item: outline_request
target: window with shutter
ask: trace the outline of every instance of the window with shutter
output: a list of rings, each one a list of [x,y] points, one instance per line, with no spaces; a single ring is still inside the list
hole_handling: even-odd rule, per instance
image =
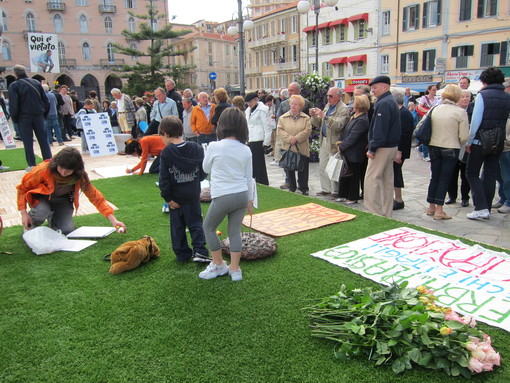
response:
[[[389,55],[385,55],[381,56],[381,73],[385,74],[389,73]]]
[[[496,16],[497,15],[498,1],[499,0],[478,0],[477,17],[480,18]]]
[[[425,71],[433,71],[435,68],[435,66],[436,50],[425,50],[423,51],[423,55],[422,70]]]
[[[490,43],[486,44],[482,44],[481,50],[480,65],[482,67],[494,66],[494,59],[496,55],[500,53],[500,43]]]
[[[390,16],[391,18],[391,12],[389,11],[384,11],[382,14],[382,35],[390,35],[391,31],[391,21]]]
[[[460,0],[459,21],[466,21],[471,20],[472,2],[472,0]]]
[[[403,31],[406,31],[415,30],[419,28],[419,24],[420,14],[419,10],[420,6],[419,4],[415,4],[404,8],[403,11]]]

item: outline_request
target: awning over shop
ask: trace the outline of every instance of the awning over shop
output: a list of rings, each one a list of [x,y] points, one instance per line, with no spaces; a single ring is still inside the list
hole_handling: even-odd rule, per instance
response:
[[[329,61],[329,64],[335,65],[333,64],[343,64],[347,63],[347,57],[342,57],[338,58],[335,58]]]
[[[324,22],[326,23],[322,23],[318,25],[319,30],[322,29],[328,28],[330,26],[330,22]]]
[[[362,13],[364,14],[360,14],[352,16],[348,18],[348,21],[352,23],[352,22],[360,20],[366,20],[364,21],[368,22],[368,18],[369,14],[367,13]]]
[[[307,33],[315,30],[315,25],[311,25],[313,26],[309,26],[303,29],[303,32]]]
[[[434,85],[437,83],[435,82],[417,82],[413,83],[397,83],[393,85],[404,88],[409,88],[412,90],[419,92],[425,92],[428,86],[430,85]]]
[[[367,61],[367,55],[365,54],[363,55],[350,56],[347,61],[351,63],[351,62],[362,61],[366,63]]]
[[[348,18],[345,18],[341,19],[335,20],[329,23],[329,27],[332,28],[333,28],[338,25],[347,25],[349,21]]]

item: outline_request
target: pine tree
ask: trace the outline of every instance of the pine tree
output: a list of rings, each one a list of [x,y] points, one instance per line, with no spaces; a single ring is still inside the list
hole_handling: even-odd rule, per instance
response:
[[[139,15],[129,12],[131,16],[139,20],[137,32],[122,31],[122,35],[129,41],[134,41],[138,42],[147,41],[151,42],[146,52],[116,43],[113,46],[116,53],[139,58],[148,57],[150,63],[146,64],[139,62],[133,66],[125,65],[123,67],[124,74],[120,76],[128,79],[128,84],[123,89],[124,93],[142,95],[146,91],[152,91],[158,87],[163,87],[165,78],[172,77],[176,83],[178,88],[186,88],[190,85],[182,82],[191,68],[195,66],[184,66],[176,65],[172,66],[164,63],[164,59],[168,57],[185,55],[195,48],[189,50],[175,51],[173,45],[168,41],[191,32],[187,30],[178,32],[172,31],[172,24],[167,24],[162,28],[155,30],[154,26],[158,24],[157,21],[163,19],[165,15],[160,14],[152,2],[155,0],[149,0],[147,7],[147,14]]]

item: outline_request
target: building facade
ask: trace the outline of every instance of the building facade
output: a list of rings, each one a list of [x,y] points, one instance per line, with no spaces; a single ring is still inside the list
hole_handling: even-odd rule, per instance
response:
[[[304,46],[305,50],[302,63],[303,70],[309,73],[316,71],[321,75],[329,77],[334,81],[335,85],[351,93],[355,84],[369,84],[369,79],[377,74],[378,48],[378,38],[377,31],[378,21],[376,0],[369,0],[361,2],[350,0],[345,0],[331,7],[322,2],[318,20],[313,6],[307,14],[302,15],[302,35],[305,42]],[[318,46],[316,32],[318,26]],[[318,52],[318,68],[316,60]]]
[[[300,20],[294,4],[283,7],[253,19],[255,27],[252,31],[247,31],[245,36],[246,46],[246,84],[247,90],[265,89],[275,91],[279,88],[288,86],[301,71],[301,64],[302,48],[300,38]]]
[[[0,2],[3,24],[1,67],[5,67],[4,80],[6,88],[13,80],[12,67],[18,63],[30,68],[27,34],[33,32],[56,34],[58,38],[58,59],[60,66],[60,73],[27,73],[32,76],[51,85],[55,83],[65,84],[78,91],[81,98],[85,97],[90,90],[95,90],[101,98],[110,95],[110,90],[115,87],[120,88],[125,80],[118,75],[122,65],[135,65],[137,58],[118,54],[114,52],[112,44],[116,43],[145,51],[149,43],[129,41],[120,33],[124,30],[134,32],[138,31],[137,24],[139,20],[128,13],[146,14],[148,1],[138,0],[5,0]],[[150,0],[154,7],[165,17],[152,23],[154,28],[162,27],[168,23],[168,11],[167,0]]]
[[[403,0],[398,3],[388,0],[381,0],[380,22],[378,32],[380,36],[379,62],[377,72],[389,75],[394,83],[422,92],[431,84],[458,82],[461,77],[466,76],[476,81],[481,71],[490,66],[498,66],[510,77],[510,54],[509,50],[510,34],[510,0],[443,0],[421,1]]]

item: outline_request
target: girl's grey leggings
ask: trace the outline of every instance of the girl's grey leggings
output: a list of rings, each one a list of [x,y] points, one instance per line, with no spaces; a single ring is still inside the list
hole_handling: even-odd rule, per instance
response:
[[[224,218],[228,216],[228,233],[230,244],[230,250],[233,252],[241,252],[242,248],[241,231],[241,224],[247,208],[248,202],[248,191],[230,194],[215,198],[213,198],[203,225],[206,240],[210,251],[215,251],[221,248],[220,241],[216,232],[217,227],[220,225]]]

